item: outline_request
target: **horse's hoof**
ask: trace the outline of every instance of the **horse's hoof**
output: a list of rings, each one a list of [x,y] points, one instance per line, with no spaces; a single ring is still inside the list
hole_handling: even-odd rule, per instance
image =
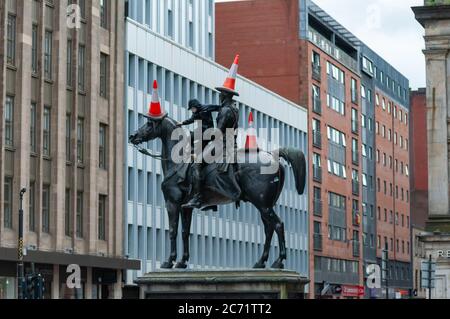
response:
[[[172,269],[173,267],[173,263],[170,263],[166,261],[167,262],[165,262],[159,267],[162,269]]]
[[[176,269],[185,269],[187,268],[187,264],[182,262],[178,262],[175,266]]]
[[[284,265],[282,261],[276,261],[272,264],[271,268],[276,269],[284,269]]]
[[[252,267],[255,269],[265,269],[266,266],[265,263],[258,262]]]

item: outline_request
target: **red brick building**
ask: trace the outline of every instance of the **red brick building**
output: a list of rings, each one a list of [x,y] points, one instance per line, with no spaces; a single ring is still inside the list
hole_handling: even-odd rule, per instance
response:
[[[365,45],[325,12],[310,1],[286,0],[250,0],[233,2],[216,3],[216,60],[225,66],[229,63],[229,57],[237,53],[241,55],[239,73],[308,109],[309,129],[309,144],[310,280],[309,292],[311,298],[362,297],[344,293],[364,288],[365,264],[380,263],[376,229],[377,223],[376,202],[380,196],[380,209],[391,211],[399,224],[380,221],[380,236],[398,244],[389,256],[391,269],[402,272],[409,268],[396,262],[409,262],[409,181],[407,172],[409,167],[408,142],[407,81],[381,58],[371,62],[365,57],[373,51],[361,49]],[[375,157],[375,144],[393,162],[387,168],[377,165]],[[377,117],[391,133],[391,139],[375,137],[375,121]],[[392,105],[390,113],[375,107],[375,92],[389,100]],[[376,192],[376,177],[389,188],[392,184],[392,195]],[[387,88],[376,83],[383,82],[386,74]],[[365,296],[376,296],[366,289]],[[392,165],[398,163],[398,171]],[[398,117],[401,111],[402,122]]]

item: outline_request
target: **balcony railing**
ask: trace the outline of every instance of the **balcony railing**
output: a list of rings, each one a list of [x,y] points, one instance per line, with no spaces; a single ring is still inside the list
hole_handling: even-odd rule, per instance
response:
[[[313,202],[313,212],[314,216],[322,217],[322,200],[318,199],[314,199]]]
[[[315,96],[313,98],[313,112],[320,115],[322,114],[322,110],[321,101],[319,97]]]
[[[353,226],[355,226],[359,227],[361,223],[361,219],[359,211],[354,209],[352,213],[352,220]]]
[[[322,136],[320,131],[314,130],[313,131],[313,145],[314,147],[321,148],[322,146]]]
[[[322,182],[322,168],[316,165],[313,165],[313,177],[314,181],[318,182]]]
[[[329,40],[310,27],[309,30],[309,40],[320,48],[327,53],[332,56],[339,61],[358,74],[358,64],[356,60],[338,48]]]
[[[352,133],[358,134],[359,132],[359,124],[357,120],[352,120],[351,123],[351,127]]]
[[[356,90],[351,90],[351,99],[354,104],[358,104],[358,94]]]
[[[359,152],[357,150],[353,150],[352,153],[352,163],[355,165],[359,165]]]
[[[315,251],[322,251],[322,235],[320,234],[313,234],[313,247]]]
[[[354,239],[352,244],[353,256],[355,257],[359,257],[360,255],[360,242],[355,240]]]
[[[320,82],[321,80],[321,66],[315,63],[312,63],[312,75],[313,79],[314,79]]]
[[[360,189],[359,185],[360,185],[358,181],[354,181],[353,179],[352,184],[352,193],[357,196],[359,195]]]

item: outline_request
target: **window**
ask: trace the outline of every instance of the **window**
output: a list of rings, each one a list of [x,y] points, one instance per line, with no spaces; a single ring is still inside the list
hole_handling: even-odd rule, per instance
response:
[[[28,222],[29,227],[29,231],[34,232],[35,230],[36,223],[34,222],[36,221],[35,216],[35,183],[33,180],[31,183],[30,181],[29,194],[29,224]]]
[[[7,23],[7,63],[11,65],[15,65],[16,42],[16,17],[10,14],[8,14]]]
[[[38,71],[38,26],[35,24],[33,24],[32,29],[32,56],[31,60],[32,64],[32,73],[36,74]]]
[[[73,61],[72,56],[73,58],[72,49],[72,41],[73,40],[69,39],[67,41],[67,86],[71,87],[73,85],[72,74],[72,67]]]
[[[72,220],[71,213],[71,209],[70,205],[71,201],[71,196],[70,189],[66,189],[65,192],[65,235],[67,236],[71,236],[71,226]]]
[[[342,115],[345,115],[345,103],[339,99],[329,94],[327,94],[327,106],[334,110]]]
[[[66,160],[67,162],[71,162],[71,131],[72,127],[71,122],[71,115],[67,113],[66,118]]]
[[[106,127],[104,124],[100,124],[99,133],[99,167],[103,169],[105,169],[107,168],[106,161]]]
[[[11,229],[13,225],[12,218],[13,218],[12,205],[13,180],[12,177],[5,177],[4,182],[4,227],[7,228]]]
[[[367,95],[366,97],[366,89],[364,85],[361,85],[361,97],[364,99],[366,99]]]
[[[357,89],[357,81],[353,78],[351,78],[351,95],[352,101],[353,103],[357,103],[358,98]]]
[[[386,102],[384,97],[382,100],[382,109],[385,110],[386,110]]]
[[[36,103],[31,103],[30,112],[30,148],[31,152],[35,153],[37,149],[36,146]]]
[[[79,238],[83,238],[83,192],[77,192],[77,200],[76,219],[76,236]]]
[[[78,82],[79,90],[82,92],[86,91],[85,90],[85,47],[82,45],[79,46],[78,55]]]
[[[107,86],[108,76],[108,56],[105,54],[101,53],[100,58],[100,96],[107,98],[107,90],[108,84]]]
[[[369,59],[364,56],[362,60],[363,67],[363,71],[367,73],[372,76],[374,76],[374,67],[373,62],[369,60]]]
[[[107,4],[108,6],[108,0],[100,0],[100,26],[103,28],[107,29],[108,27],[108,22],[107,24],[108,18],[108,9]]]
[[[380,102],[379,95],[378,92],[375,96],[376,104],[376,106],[380,106]]]
[[[346,241],[346,220],[345,216],[346,206],[346,197],[330,192],[329,195],[329,210],[330,218],[328,228],[328,235],[329,239],[339,241]]]
[[[86,11],[85,0],[79,0],[79,3],[81,16],[84,20],[86,17]]]
[[[44,185],[42,191],[42,232],[47,233],[51,232],[50,231],[50,186],[48,185]]]
[[[345,73],[340,69],[331,63],[329,62],[327,62],[327,73],[329,76],[330,74],[332,78],[342,84],[345,84]]]
[[[44,48],[44,75],[45,79],[50,80],[52,79],[52,31],[45,31]]]
[[[78,118],[77,125],[77,161],[80,165],[81,164],[83,163],[84,155],[84,119],[82,118]]]
[[[4,133],[5,137],[5,145],[8,146],[13,147],[14,145],[14,97],[10,96],[6,96],[5,111],[4,115],[5,119],[5,131]]]
[[[106,196],[102,195],[99,196],[98,218],[98,239],[101,240],[106,240]]]
[[[46,156],[50,156],[51,148],[51,112],[49,107],[44,107],[43,122],[43,154]]]
[[[386,136],[386,127],[384,124],[382,127],[382,134],[381,134],[384,139]]]
[[[173,13],[172,9],[168,9],[167,14],[167,27],[168,27],[167,31],[167,35],[171,38],[173,38],[174,34],[173,29],[174,31],[174,28],[173,23],[174,25],[173,17]]]

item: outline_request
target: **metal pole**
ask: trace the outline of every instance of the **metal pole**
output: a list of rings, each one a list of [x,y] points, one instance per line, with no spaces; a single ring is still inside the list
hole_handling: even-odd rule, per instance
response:
[[[432,289],[432,277],[431,279],[432,273],[432,256],[430,253],[429,257],[428,270],[428,279],[429,295],[429,299],[432,299],[432,293],[431,295]]]
[[[20,199],[19,218],[18,241],[18,263],[17,267],[18,277],[18,299],[24,299],[23,283],[24,279],[24,274],[23,251],[23,196],[27,189],[23,188],[20,192]]]
[[[386,259],[385,257],[386,271],[385,276],[386,276],[385,280],[386,290],[386,299],[389,299],[389,294],[388,277],[389,270],[388,259],[388,253],[389,249],[387,241],[385,244],[385,252]]]

